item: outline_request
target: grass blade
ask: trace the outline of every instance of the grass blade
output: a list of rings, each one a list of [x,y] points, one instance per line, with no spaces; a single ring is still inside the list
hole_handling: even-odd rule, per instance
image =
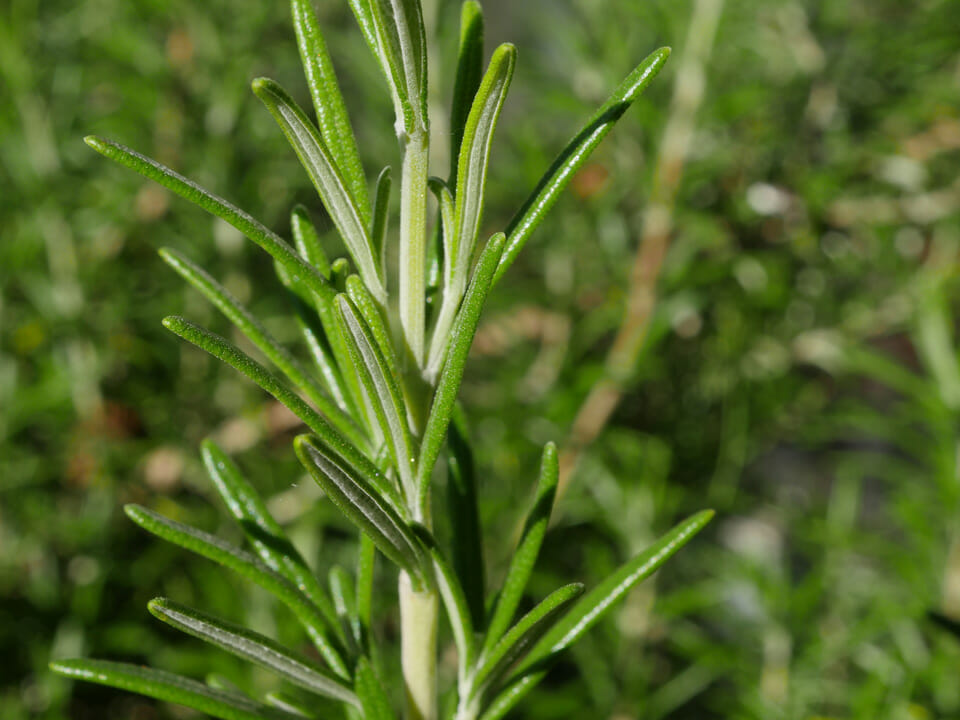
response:
[[[562,587],[555,591],[520,619],[481,660],[473,679],[473,685],[477,692],[494,685],[502,675],[530,649],[555,624],[557,620],[583,592],[583,584],[574,583]]]
[[[84,141],[99,153],[127,167],[152,180],[217,217],[226,221],[263,249],[292,274],[300,276],[312,292],[322,296],[333,294],[322,275],[299,256],[277,235],[243,211],[163,165],[122,145],[93,136],[87,136]]]
[[[507,230],[508,242],[494,280],[495,284],[514,261],[533,232],[556,201],[564,188],[619,119],[659,72],[670,54],[670,48],[660,48],[647,57],[638,67],[634,69],[559,155],[541,179],[536,187],[509,224]]]
[[[513,555],[504,584],[488,627],[484,646],[485,652],[500,640],[512,621],[527,585],[548,527],[557,487],[559,471],[557,449],[553,443],[549,443],[544,447],[533,507],[527,516],[519,544]]]
[[[461,7],[460,39],[451,113],[451,142],[450,153],[451,159],[450,180],[451,184],[457,176],[457,167],[464,131],[473,100],[479,88],[483,71],[482,65],[484,44],[484,23],[482,9],[479,3],[474,0],[467,0]]]
[[[491,238],[482,254],[450,335],[449,346],[425,428],[417,466],[417,485],[421,501],[425,499],[431,475],[445,439],[454,408],[467,358],[496,266],[504,245],[504,235],[500,233]]]
[[[273,640],[253,631],[235,625],[190,608],[165,598],[156,598],[148,604],[149,611],[160,620],[186,633],[205,641],[273,672],[294,684],[316,694],[359,706],[359,701],[351,687],[325,670],[304,659],[295,656]]]
[[[407,502],[411,503],[415,496],[413,463],[415,459],[415,449],[403,394],[396,381],[395,373],[384,358],[370,329],[347,296],[341,295],[337,299],[339,316],[345,328],[344,335],[351,353],[388,444],[404,490]]]
[[[447,441],[450,454],[448,466],[447,504],[452,532],[452,564],[462,586],[474,628],[481,628],[485,623],[485,581],[483,540],[477,496],[477,485],[474,460],[462,411],[456,408],[448,433]]]
[[[367,230],[370,215],[364,216],[359,209],[332,157],[316,129],[299,106],[281,87],[271,80],[259,77],[253,83],[253,91],[274,117],[292,146],[308,174],[339,232],[361,276],[379,302],[386,303],[386,292],[374,257],[372,244]]]
[[[165,248],[160,251],[161,257],[182,277],[195,287],[235,325],[312,403],[342,431],[359,433],[351,418],[343,412],[295,358],[271,336],[261,323],[222,286],[205,271],[175,250]]]
[[[58,674],[136,693],[159,700],[182,705],[224,720],[290,720],[298,717],[277,709],[272,709],[238,695],[211,688],[197,681],[164,671],[122,663],[99,660],[78,660],[53,661],[49,667]]]
[[[326,45],[310,0],[291,0],[291,10],[301,58],[317,117],[319,131],[334,160],[336,166],[344,177],[352,197],[363,219],[368,225],[372,219],[369,194],[353,130]]]
[[[129,518],[143,529],[160,538],[208,559],[229,569],[260,586],[273,595],[290,609],[315,641],[322,655],[337,675],[348,678],[348,672],[339,652],[328,639],[329,626],[321,611],[291,582],[244,551],[214,536],[192,527],[165,517],[139,505],[126,505],[124,509]]]
[[[231,513],[238,522],[263,563],[298,587],[322,612],[330,627],[337,628],[338,617],[326,594],[310,568],[276,521],[270,514],[265,503],[228,456],[215,443],[208,439],[202,443],[202,456],[206,470]]]
[[[355,688],[360,700],[363,711],[364,720],[397,720],[385,692],[370,663],[365,657],[360,657],[355,672]]]
[[[422,552],[415,537],[409,527],[395,509],[352,468],[314,438],[310,436],[299,436],[294,443],[297,455],[310,474],[345,516],[370,537],[380,551],[422,584],[425,578],[422,568]]]
[[[342,435],[329,422],[258,363],[220,336],[210,332],[182,318],[171,316],[163,320],[164,326],[172,332],[229,365],[251,380],[287,407],[313,431],[323,438],[350,461],[359,463],[363,453],[356,446],[365,446],[366,440],[354,427],[349,434]]]
[[[307,210],[301,205],[296,205],[291,214],[291,230],[297,250],[305,259],[317,269],[324,278],[330,278],[330,265],[329,260],[321,245],[318,231],[310,218]]]

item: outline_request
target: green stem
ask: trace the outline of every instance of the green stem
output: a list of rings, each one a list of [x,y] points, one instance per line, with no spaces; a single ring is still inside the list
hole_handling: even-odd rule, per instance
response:
[[[431,590],[418,591],[413,588],[409,576],[401,571],[399,582],[399,591],[401,622],[401,659],[405,685],[406,713],[407,720],[437,720],[437,672],[436,663],[439,604],[437,593]]]
[[[425,309],[426,272],[425,266],[429,149],[428,133],[424,130],[418,129],[405,139],[401,185],[400,236],[400,269],[399,288],[400,320],[407,346],[418,368],[422,368],[424,361]]]

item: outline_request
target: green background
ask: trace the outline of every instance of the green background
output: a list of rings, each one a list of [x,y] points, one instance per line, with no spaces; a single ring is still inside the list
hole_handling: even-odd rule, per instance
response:
[[[708,506],[719,512],[711,527],[592,633],[516,712],[517,718],[960,718],[960,650],[953,635],[928,619],[931,610],[960,619],[960,371],[954,338],[960,237],[960,3],[950,0],[839,0],[815,2],[727,0],[703,75],[705,87],[679,187],[651,330],[619,409],[581,463],[530,589],[536,599],[563,581],[593,583],[684,515]],[[290,620],[265,597],[214,566],[146,537],[122,516],[122,503],[136,501],[238,541],[200,467],[196,446],[211,432],[230,448],[317,567],[352,562],[352,533],[300,472],[289,446],[296,427],[255,389],[162,330],[160,318],[177,312],[225,334],[227,323],[159,261],[156,248],[174,246],[213,272],[285,341],[297,333],[263,255],[231,229],[91,152],[80,139],[93,132],[135,147],[199,181],[286,235],[290,206],[302,201],[321,219],[321,206],[275,124],[248,90],[251,78],[268,74],[308,103],[285,2],[5,0],[0,15],[0,718],[168,718],[188,715],[120,692],[70,684],[46,671],[50,658],[85,655],[147,663],[199,677],[214,670],[260,692],[274,688],[273,679],[157,625],[144,610],[147,599],[163,594],[302,645]],[[529,501],[541,444],[565,439],[577,410],[603,372],[603,359],[620,319],[693,9],[689,1],[488,0],[488,49],[507,39],[518,45],[519,63],[493,150],[485,229],[500,229],[568,138],[627,72],[656,46],[672,45],[676,54],[575,181],[490,301],[461,396],[474,419],[490,577],[501,578],[520,511]],[[318,5],[370,177],[397,157],[389,99],[344,2],[325,0]],[[439,112],[448,104],[457,31],[457,4],[441,1],[435,23],[433,102]],[[389,643],[398,631],[386,620],[379,631]]]

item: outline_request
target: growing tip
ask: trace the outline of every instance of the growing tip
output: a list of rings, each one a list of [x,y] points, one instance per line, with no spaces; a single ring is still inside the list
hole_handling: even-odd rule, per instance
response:
[[[106,142],[101,138],[95,135],[88,135],[83,138],[84,142],[90,147],[102,154],[106,147]]]

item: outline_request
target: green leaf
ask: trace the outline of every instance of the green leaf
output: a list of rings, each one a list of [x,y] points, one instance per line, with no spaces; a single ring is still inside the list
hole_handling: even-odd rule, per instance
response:
[[[300,717],[313,719],[319,717],[307,707],[307,703],[300,698],[295,698],[286,693],[280,692],[270,692],[265,697],[266,702],[271,706]]]
[[[484,24],[482,9],[479,3],[474,0],[468,0],[461,6],[460,40],[451,114],[451,144],[450,153],[451,159],[450,182],[454,182],[457,175],[457,167],[464,131],[473,100],[479,88],[483,72]]]
[[[512,76],[516,58],[516,50],[513,45],[503,44],[495,51],[474,101],[465,127],[459,162],[455,195],[454,230],[449,241],[445,240],[445,279],[449,278],[449,283],[444,285],[443,297],[430,348],[427,375],[432,375],[441,364],[449,332],[465,290],[481,222],[491,141]]]
[[[310,634],[322,655],[337,675],[348,678],[348,672],[338,651],[328,639],[329,626],[321,611],[291,582],[244,551],[214,536],[192,527],[165,517],[139,505],[125,505],[124,509],[129,518],[143,529],[164,540],[195,553],[229,569],[260,586],[287,606]]]
[[[559,155],[538,183],[534,190],[508,225],[507,234],[509,239],[493,283],[498,281],[514,261],[531,235],[552,207],[565,187],[618,120],[659,72],[670,54],[670,48],[660,48],[647,57],[638,67],[634,69]]]
[[[360,657],[355,672],[355,688],[363,709],[364,720],[395,720],[396,716],[391,708],[389,700],[369,661],[364,657]]]
[[[487,687],[494,685],[505,672],[531,649],[534,645],[551,627],[555,627],[557,620],[583,592],[583,584],[574,583],[562,587],[555,591],[520,619],[480,661],[473,679],[473,686],[478,692]]]
[[[455,205],[452,193],[447,185],[442,179],[432,176],[429,180],[429,186],[437,199],[440,211],[441,229],[444,266],[444,271],[443,275],[444,287],[451,287],[453,280],[455,253],[454,247],[455,219]]]
[[[122,145],[93,136],[87,136],[84,142],[104,156],[121,164],[156,182],[217,217],[226,221],[262,248],[292,274],[300,276],[313,293],[320,295],[333,295],[332,291],[321,274],[298,255],[277,235],[246,213],[165,166]]]
[[[485,651],[493,647],[494,643],[498,642],[511,623],[519,605],[538,556],[549,522],[557,487],[559,472],[557,450],[553,443],[548,443],[544,448],[533,507],[527,516],[519,544],[514,552],[504,584],[488,627],[484,647]]]
[[[452,564],[463,588],[473,626],[480,629],[485,623],[485,578],[482,531],[479,514],[475,466],[462,409],[458,407],[455,411],[448,433],[447,442],[450,453],[448,469],[447,503],[452,533]]]
[[[546,674],[553,660],[602,618],[634,586],[651,575],[688,542],[710,521],[714,513],[708,509],[681,522],[650,547],[630,560],[579,601],[558,623],[545,634],[522,663],[503,691],[491,703],[480,720],[499,720],[536,686]]]
[[[415,454],[404,397],[389,364],[385,359],[372,332],[347,296],[341,294],[337,299],[339,315],[345,329],[344,335],[352,356],[390,449],[408,504],[415,496],[413,465]]]
[[[338,366],[326,331],[317,311],[311,302],[298,293],[297,282],[277,264],[275,268],[280,279],[287,291],[287,296],[292,305],[307,348],[330,394],[341,410],[350,415],[351,399],[348,388]]]
[[[300,54],[317,117],[319,130],[324,142],[329,149],[336,166],[344,176],[350,192],[365,222],[369,224],[371,219],[370,199],[355,137],[327,48],[310,0],[291,0],[291,8]]]
[[[369,630],[371,624],[374,576],[376,564],[376,547],[366,534],[361,533],[359,546],[356,579],[356,591],[357,613],[361,626],[365,631]]]
[[[51,662],[50,667],[56,673],[75,679],[83,680],[140,694],[152,698],[185,706],[224,720],[289,720],[298,716],[264,706],[236,694],[211,688],[199,682],[171,673],[135,665],[99,660],[88,660],[76,659]]]
[[[302,205],[296,205],[291,214],[291,231],[297,251],[311,264],[317,269],[324,278],[329,278],[330,272],[329,260],[322,246],[316,227],[310,219],[308,212]]]
[[[349,275],[346,281],[346,292],[359,314],[363,318],[375,341],[378,349],[386,364],[386,368],[399,386],[400,382],[400,376],[398,370],[398,364],[387,323],[381,310],[368,290],[357,275]]]
[[[265,78],[259,78],[253,81],[253,91],[274,117],[292,146],[311,179],[319,195],[338,230],[361,276],[379,302],[386,303],[386,293],[374,255],[372,243],[368,233],[369,217],[362,214],[317,130],[292,98],[277,83]]]
[[[329,576],[329,583],[331,595],[340,624],[345,628],[347,638],[355,655],[361,646],[362,635],[356,610],[356,602],[353,582],[346,570],[339,566],[335,566],[330,569]]]
[[[512,77],[516,60],[516,48],[510,44],[503,44],[495,50],[472,105],[464,130],[463,140],[459,152],[458,172],[455,193],[455,228],[450,261],[454,263],[454,275],[464,277],[472,257],[481,222],[488,164],[492,138]]]
[[[649,548],[626,563],[580,600],[570,613],[543,638],[537,649],[539,654],[559,652],[574,642],[601,619],[609,609],[640,581],[648,577],[698,533],[714,516],[712,509],[695,514],[678,524]]]
[[[385,166],[377,179],[371,230],[371,241],[377,256],[380,260],[381,273],[385,273],[384,267],[386,262],[385,241],[387,231],[389,206],[392,184],[392,171],[390,166]]]
[[[414,131],[416,123],[418,88],[411,93],[403,57],[401,51],[401,41],[397,24],[394,20],[394,0],[348,0],[355,15],[370,49],[376,57],[390,89],[396,114],[398,135],[402,131],[408,134]],[[400,20],[406,20],[405,16],[401,15]],[[408,52],[408,57],[412,58],[412,54]]]
[[[294,444],[297,455],[310,474],[341,512],[371,538],[380,551],[419,582],[423,584],[422,552],[412,531],[394,507],[347,463],[340,459],[316,438],[309,436],[298,436]]]
[[[251,484],[246,480],[232,461],[215,443],[208,439],[203,442],[201,447],[204,464],[209,475],[232,515],[238,522],[260,558],[268,567],[284,577],[301,590],[322,612],[330,628],[337,628],[338,616],[325,592],[304,559],[269,512],[266,505]]]
[[[458,667],[460,675],[459,687],[466,687],[466,672],[472,667],[476,652],[473,626],[463,590],[455,574],[451,569],[442,554],[435,540],[428,530],[422,526],[416,526],[415,531],[420,542],[430,556],[433,568],[433,575],[450,622],[459,657]]]
[[[444,442],[458,393],[470,347],[472,343],[494,271],[504,244],[504,235],[499,233],[491,238],[482,254],[450,335],[447,352],[424,432],[417,467],[417,485],[422,503],[426,496],[432,472]]]
[[[359,701],[351,687],[325,670],[305,659],[296,657],[273,640],[258,633],[211,616],[165,598],[157,598],[148,603],[148,608],[155,617],[180,630],[272,671],[292,683],[316,694],[336,699],[359,707]]]
[[[344,437],[322,416],[258,363],[220,336],[210,332],[182,318],[172,316],[164,319],[163,324],[167,329],[226,363],[251,380],[287,407],[314,432],[323,438],[351,462],[361,463],[362,453],[356,446],[366,446],[365,438],[356,430]]]
[[[161,257],[186,280],[195,287],[231,321],[296,387],[300,389],[315,406],[342,432],[357,438],[361,437],[357,428],[350,417],[344,413],[294,357],[270,335],[260,322],[223,287],[204,270],[176,251],[165,247],[160,252]]]

